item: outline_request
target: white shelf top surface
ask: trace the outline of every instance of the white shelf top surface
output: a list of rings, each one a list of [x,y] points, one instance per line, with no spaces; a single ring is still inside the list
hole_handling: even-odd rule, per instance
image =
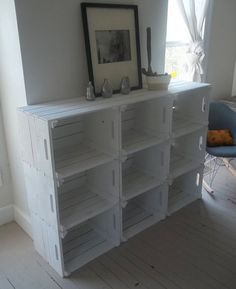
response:
[[[192,90],[199,88],[209,87],[210,85],[205,83],[183,82],[177,82],[170,84],[169,89],[164,91],[151,91],[144,89],[133,91],[128,95],[123,95],[119,94],[113,95],[113,97],[109,99],[106,99],[99,97],[94,101],[86,101],[85,97],[81,97],[70,99],[66,99],[58,101],[44,103],[36,105],[31,105],[19,108],[20,111],[30,114],[38,118],[42,119],[46,121],[52,121],[75,116],[79,114],[82,114],[110,108],[115,107],[122,105],[126,105],[138,102],[155,99],[168,96],[171,97],[181,92]]]

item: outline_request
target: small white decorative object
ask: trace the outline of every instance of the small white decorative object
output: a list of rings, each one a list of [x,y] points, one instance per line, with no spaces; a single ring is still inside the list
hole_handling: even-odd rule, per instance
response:
[[[131,89],[130,88],[130,82],[129,77],[125,76],[127,77],[123,77],[121,81],[121,87],[120,91],[121,89],[121,94],[129,94]]]
[[[113,90],[111,85],[109,81],[107,80],[109,79],[104,79],[104,81],[101,92],[102,96],[102,97],[107,98],[111,98],[113,93]]]
[[[95,100],[94,88],[91,82],[89,82],[87,87],[86,94],[86,100],[91,101]]]

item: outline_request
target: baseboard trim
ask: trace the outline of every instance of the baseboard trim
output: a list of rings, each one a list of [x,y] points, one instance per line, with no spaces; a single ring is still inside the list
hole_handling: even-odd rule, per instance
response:
[[[0,226],[11,222],[14,221],[14,209],[12,205],[8,205],[10,206],[7,206],[0,208]]]
[[[32,238],[32,231],[31,220],[30,216],[21,211],[17,206],[14,206],[14,219],[17,224]]]

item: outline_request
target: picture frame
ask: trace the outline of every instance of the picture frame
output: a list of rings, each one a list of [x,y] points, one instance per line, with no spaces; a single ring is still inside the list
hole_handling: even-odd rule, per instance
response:
[[[142,78],[141,65],[140,44],[138,10],[138,5],[109,4],[95,3],[81,3],[81,7],[87,58],[89,79],[93,84],[96,96],[101,95],[101,90],[104,79],[108,79],[112,86],[114,93],[120,93],[120,84],[123,77],[129,77],[130,85],[131,90],[140,89],[142,88]]]

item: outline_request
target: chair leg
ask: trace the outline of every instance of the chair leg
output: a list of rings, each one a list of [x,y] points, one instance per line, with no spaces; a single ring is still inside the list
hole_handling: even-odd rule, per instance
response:
[[[203,180],[203,186],[206,191],[210,194],[214,194],[214,190],[209,186],[205,180]]]
[[[226,167],[231,173],[233,176],[236,176],[236,171],[235,167],[232,166],[230,162],[230,161],[234,159],[231,159],[223,158],[223,161]]]
[[[206,154],[205,161],[205,168],[209,167],[208,168],[208,171],[204,172],[204,175],[203,186],[208,193],[212,195],[213,193],[214,195],[214,190],[212,189],[212,185],[215,178],[222,164],[223,163],[221,159],[210,155],[208,154]],[[208,183],[204,178],[208,176]]]

